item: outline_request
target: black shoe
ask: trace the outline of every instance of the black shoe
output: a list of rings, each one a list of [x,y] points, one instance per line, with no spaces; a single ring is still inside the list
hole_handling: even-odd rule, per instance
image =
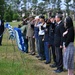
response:
[[[1,44],[0,44],[1,47],[3,45]]]
[[[32,53],[29,53],[29,55],[32,55]]]
[[[49,64],[51,62],[44,62],[45,64]]]
[[[54,63],[55,64],[49,66],[52,68],[54,68],[58,66]]]
[[[39,58],[41,56],[37,55],[36,58]]]
[[[60,69],[59,69],[54,70],[55,73],[60,73],[64,71]]]
[[[27,51],[26,53],[28,53]]]
[[[35,55],[35,52],[30,52],[29,55]]]
[[[39,60],[43,61],[44,60],[46,59],[44,58],[39,58]]]
[[[34,52],[32,53],[31,54],[31,55],[35,55],[35,52]]]

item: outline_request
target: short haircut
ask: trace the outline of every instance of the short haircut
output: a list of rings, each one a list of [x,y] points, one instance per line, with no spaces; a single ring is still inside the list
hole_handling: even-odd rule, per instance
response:
[[[45,16],[41,15],[40,17],[39,15],[39,18],[44,20],[45,22]]]
[[[41,16],[38,17],[45,20],[45,16],[41,15]]]
[[[58,14],[56,15],[59,19],[60,18],[61,21],[63,17],[62,14]]]
[[[55,18],[55,16],[53,15],[49,18]]]
[[[63,14],[63,12],[62,11],[58,11],[57,14]]]

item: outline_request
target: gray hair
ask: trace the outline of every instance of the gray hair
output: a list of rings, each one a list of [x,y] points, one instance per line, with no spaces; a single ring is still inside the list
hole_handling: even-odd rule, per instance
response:
[[[61,21],[63,17],[62,14],[58,14],[56,15],[59,19],[60,18]]]

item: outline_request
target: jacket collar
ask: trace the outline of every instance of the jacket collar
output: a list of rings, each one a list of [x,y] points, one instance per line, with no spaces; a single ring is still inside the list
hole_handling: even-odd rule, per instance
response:
[[[59,25],[62,21],[60,21],[56,23]]]

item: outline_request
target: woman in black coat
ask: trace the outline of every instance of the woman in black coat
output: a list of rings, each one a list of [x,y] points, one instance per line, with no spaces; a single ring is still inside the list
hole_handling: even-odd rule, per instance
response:
[[[63,37],[67,38],[66,39],[65,43],[64,44],[64,55],[63,59],[64,63],[64,68],[67,69],[68,69],[68,75],[74,75],[74,31],[73,22],[71,18],[72,17],[66,17],[64,23],[64,25],[67,30],[63,33]]]

